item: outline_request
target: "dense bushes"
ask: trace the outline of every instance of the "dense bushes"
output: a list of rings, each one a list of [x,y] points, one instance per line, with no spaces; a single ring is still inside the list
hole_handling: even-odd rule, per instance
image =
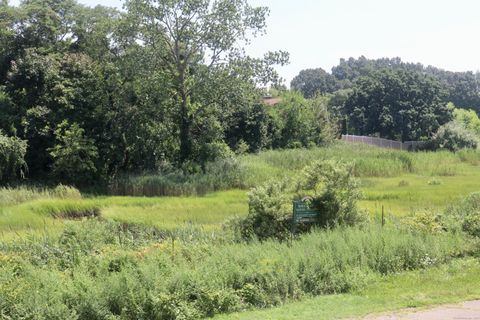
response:
[[[353,176],[353,166],[350,164],[329,160],[331,161],[318,161],[304,169],[302,179],[299,183],[299,190],[296,192],[312,196],[310,206],[321,212],[317,224],[323,227],[353,226],[363,222],[366,218],[366,214],[360,211],[356,202],[362,198],[357,181]]]
[[[457,151],[462,149],[469,148],[476,149],[478,145],[478,138],[471,132],[459,124],[455,122],[449,122],[438,129],[431,142],[433,149],[446,149],[452,151]]]
[[[7,137],[0,130],[0,182],[17,178],[24,177],[27,168],[25,160],[25,156],[27,148],[27,143],[19,138],[13,137]]]
[[[255,237],[261,240],[272,238],[283,240],[287,239],[290,235],[291,228],[292,204],[292,197],[288,194],[292,191],[290,185],[291,181],[272,181],[260,186],[254,188],[248,193],[249,201],[249,214],[247,218],[238,222],[237,226],[243,239],[250,239]]]
[[[461,230],[473,236],[480,237],[480,193],[476,192],[471,194],[463,200],[456,204],[451,205],[446,211],[445,218],[449,227],[455,230]]]
[[[426,267],[444,262],[455,256],[467,254],[472,246],[460,236],[451,234],[431,235],[418,235],[393,229],[384,230],[374,227],[362,229],[346,228],[310,233],[291,243],[266,242],[245,244],[222,244],[211,239],[207,241],[177,242],[173,249],[169,242],[156,243],[149,232],[133,234],[113,224],[87,221],[77,225],[68,225],[66,230],[59,238],[33,242],[26,241],[10,245],[3,245],[0,259],[0,314],[7,319],[35,318],[42,319],[195,319],[252,307],[267,307],[304,296],[348,292],[363,285],[369,280],[379,275]]]
[[[290,92],[284,94],[280,103],[276,105],[270,112],[273,118],[271,132],[272,148],[303,148],[321,145],[333,141],[336,135],[336,129],[333,123],[330,119],[330,115],[327,109],[327,100],[320,96],[310,100],[305,99],[299,94],[294,92]]]
[[[318,161],[305,168],[300,176],[295,179],[280,182],[273,181],[252,189],[249,194],[249,216],[239,223],[240,232],[243,238],[255,237],[261,240],[273,238],[284,240],[289,237],[291,230],[292,200],[307,199],[307,205],[319,212],[318,218],[315,225],[323,227],[354,226],[364,221],[366,216],[357,207],[357,202],[361,197],[356,180],[352,174],[353,166],[345,163],[328,160],[324,161]]]

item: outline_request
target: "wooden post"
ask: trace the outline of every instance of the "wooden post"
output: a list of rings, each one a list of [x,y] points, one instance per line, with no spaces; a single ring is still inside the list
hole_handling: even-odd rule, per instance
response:
[[[384,205],[382,205],[382,227],[384,227],[385,223],[384,209]]]
[[[175,239],[176,238],[172,237],[172,261],[174,261],[175,255]]]

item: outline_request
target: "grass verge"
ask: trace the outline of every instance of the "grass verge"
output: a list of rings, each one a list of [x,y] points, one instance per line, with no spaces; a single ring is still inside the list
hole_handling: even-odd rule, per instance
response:
[[[258,310],[215,317],[215,320],[244,320],[258,319],[293,320],[300,319],[304,320],[333,319],[352,317],[360,317],[374,313],[378,313],[406,308],[423,307],[434,305],[480,299],[480,263],[478,259],[465,259],[455,260],[447,264],[427,269],[408,272],[384,277],[361,290],[348,294],[324,296],[307,299],[303,301],[291,303],[275,308],[263,310]]]

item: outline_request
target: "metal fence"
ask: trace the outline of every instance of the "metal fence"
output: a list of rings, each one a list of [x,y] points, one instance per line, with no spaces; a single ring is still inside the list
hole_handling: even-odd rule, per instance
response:
[[[360,143],[372,145],[383,148],[402,150],[413,151],[418,150],[425,143],[421,141],[409,141],[403,142],[374,137],[365,136],[347,135],[342,135],[341,140],[354,143]]]

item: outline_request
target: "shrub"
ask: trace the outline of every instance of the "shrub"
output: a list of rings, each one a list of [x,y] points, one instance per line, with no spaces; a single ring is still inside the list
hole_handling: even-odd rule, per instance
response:
[[[357,180],[352,175],[353,165],[329,160],[316,162],[305,168],[298,181],[294,182],[287,180],[270,182],[262,186],[252,189],[249,194],[249,216],[240,223],[240,232],[243,238],[250,238],[254,236],[261,240],[269,238],[286,239],[289,235],[291,225],[292,207],[292,200],[312,196],[308,204],[319,212],[316,225],[321,227],[352,226],[366,221],[366,214],[358,209],[357,202],[362,196],[358,188]],[[299,230],[310,230],[305,225]]]
[[[476,149],[478,145],[478,140],[476,136],[471,132],[466,129],[461,125],[454,122],[450,122],[440,127],[432,139],[431,144],[434,149],[447,149],[451,151],[457,151],[462,149],[469,148]]]
[[[463,230],[469,234],[473,236],[480,237],[480,193],[476,192],[471,194],[463,201],[462,208],[464,212],[464,217],[462,225]]]
[[[331,160],[318,161],[309,166],[304,169],[302,179],[299,184],[299,188],[298,192],[306,193],[312,196],[312,206],[320,212],[318,224],[323,227],[345,225],[352,226],[360,223],[366,220],[366,214],[358,209],[356,202],[362,198],[357,181],[353,176],[353,165]]]
[[[249,203],[249,214],[247,218],[240,222],[240,231],[242,238],[249,238],[256,237],[261,240],[271,238],[275,238],[283,240],[288,238],[290,230],[292,210],[291,199],[288,195],[288,181],[272,181],[261,186],[254,188],[248,193]]]
[[[425,233],[437,233],[445,231],[444,221],[443,220],[443,216],[438,214],[426,211],[416,212],[412,217],[410,217],[404,220],[405,225],[412,231],[419,231]]]
[[[480,237],[480,192],[475,192],[466,197],[465,199],[456,204],[449,207],[446,211],[445,215],[446,223],[451,230],[458,231],[463,231],[472,236]]]
[[[0,130],[0,181],[5,181],[12,180],[16,178],[23,178],[27,169],[26,162],[24,160],[27,148],[27,142],[16,137],[6,137]]]
[[[442,181],[436,178],[434,178],[430,179],[427,183],[428,185],[433,186],[441,185],[442,183]]]
[[[401,180],[398,185],[400,187],[405,187],[409,186],[409,182],[405,180]]]

